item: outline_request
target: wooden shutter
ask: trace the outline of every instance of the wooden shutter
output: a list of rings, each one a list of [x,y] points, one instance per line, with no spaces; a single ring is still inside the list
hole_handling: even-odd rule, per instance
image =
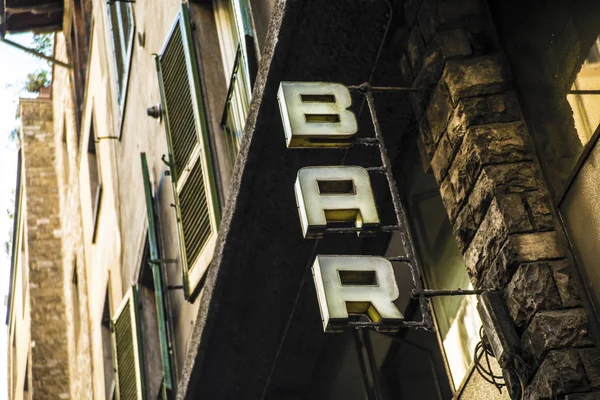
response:
[[[116,371],[115,378],[117,399],[122,400],[143,400],[146,398],[145,393],[145,386],[143,373],[138,310],[138,302],[137,289],[134,285],[127,293],[123,299],[122,302],[111,323],[112,329],[112,338],[114,357],[113,356]]]
[[[159,255],[155,216],[155,209],[147,163],[146,154],[141,152],[141,162],[147,213],[148,223],[148,239],[150,254],[150,265],[152,272],[154,287],[155,300],[157,311],[157,321],[160,345],[161,349],[161,358],[163,370],[163,383],[164,389],[173,390],[172,379],[170,349],[166,316],[166,312],[162,274],[160,268],[160,253]]]
[[[199,74],[192,39],[187,5],[182,5],[181,10],[165,43],[161,52],[156,58],[163,110],[165,114],[165,124],[168,145],[181,251],[184,291],[186,299],[190,300],[199,290],[199,284],[212,258],[215,245],[220,214],[207,129],[206,119],[199,80]]]

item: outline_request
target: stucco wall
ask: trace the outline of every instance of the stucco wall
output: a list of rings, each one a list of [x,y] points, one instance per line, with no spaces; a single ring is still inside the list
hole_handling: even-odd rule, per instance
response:
[[[25,189],[21,184],[23,195],[19,201],[20,211],[14,218],[19,218],[17,229],[13,234],[16,239],[14,251],[16,256],[13,266],[13,275],[8,324],[7,360],[8,364],[8,393],[11,399],[19,400],[23,398],[24,384],[30,369],[28,362],[30,355],[30,329],[31,325],[29,295],[27,249],[27,244],[22,239],[26,237],[26,206],[23,201]],[[16,197],[21,193],[17,192]]]
[[[75,399],[80,398],[88,398],[92,396],[92,374],[89,314],[88,282],[82,234],[82,227],[79,174],[77,173],[80,160],[78,135],[74,112],[73,89],[71,82],[71,70],[55,65],[53,71],[52,103],[54,116],[54,135],[53,135],[58,194],[60,199],[60,224],[62,232],[63,275],[65,285],[65,303],[69,322],[68,327],[71,380],[71,397]],[[57,33],[55,37],[55,58],[65,61],[68,59],[64,33]],[[74,274],[77,278],[77,285],[73,285]],[[74,304],[74,299],[79,299],[78,304]]]

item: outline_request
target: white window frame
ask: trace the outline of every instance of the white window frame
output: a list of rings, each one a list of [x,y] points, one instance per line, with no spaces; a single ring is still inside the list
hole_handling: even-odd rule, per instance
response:
[[[125,6],[128,11],[128,15],[123,16],[118,3],[107,3],[107,12],[108,32],[113,54],[114,81],[116,89],[117,100],[119,107],[123,115],[124,105],[126,100],[130,69],[133,51],[135,31],[136,24],[132,4],[126,2]],[[114,4],[117,11],[116,19],[119,25],[118,27],[120,47],[122,50],[121,58],[123,63],[123,80],[119,86],[119,70],[117,60],[117,48],[115,45],[116,36],[113,27],[111,12],[111,5]],[[129,18],[131,27],[129,37],[125,38],[124,27],[124,18]]]

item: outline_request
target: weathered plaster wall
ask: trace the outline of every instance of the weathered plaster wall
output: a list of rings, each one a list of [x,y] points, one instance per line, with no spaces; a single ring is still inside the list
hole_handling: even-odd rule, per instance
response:
[[[80,164],[82,208],[86,246],[90,258],[89,281],[95,282],[89,298],[103,299],[107,275],[110,270],[112,311],[116,310],[126,292],[138,279],[147,230],[146,211],[141,168],[140,153],[146,152],[152,188],[158,208],[163,258],[176,259],[177,263],[163,265],[167,285],[177,286],[182,284],[181,270],[175,211],[170,205],[174,203],[170,178],[167,174],[168,167],[161,159],[167,152],[164,120],[159,121],[146,115],[146,108],[160,104],[160,95],[154,55],[160,53],[182,4],[176,0],[152,0],[141,5],[133,4],[135,23],[134,42],[124,108],[120,108],[118,102],[113,54],[105,1],[94,2],[95,25],[85,108],[81,149],[84,155],[87,148],[87,129],[94,120],[103,182],[103,194],[95,243],[91,243],[93,228],[91,201],[89,197],[87,162],[83,155]],[[191,9],[196,26],[193,33],[197,37],[196,50],[202,54],[207,113],[216,136],[223,138],[219,124],[226,91],[211,6],[194,4]],[[172,290],[168,293],[176,370],[182,367],[194,322],[197,316],[198,302],[190,303],[185,300],[181,290]],[[103,305],[98,301],[93,304],[92,319],[95,335],[93,340],[100,340],[100,321]],[[225,197],[229,173],[224,170],[221,197]],[[94,349],[96,358],[100,361],[101,351]],[[227,165],[226,159],[218,159],[219,164]]]
[[[60,205],[60,224],[62,235],[63,278],[65,283],[65,295],[64,299],[69,322],[67,332],[69,339],[69,351],[71,382],[71,395],[72,399],[91,398],[93,393],[88,286],[81,218],[80,180],[77,166],[80,160],[78,135],[75,120],[71,71],[55,65],[53,72],[52,103],[54,116],[54,133],[53,137],[57,178],[57,186]],[[60,33],[55,36],[55,58],[62,60],[68,60],[64,34]],[[77,285],[72,284],[75,273],[77,277]]]
[[[8,363],[7,369],[8,393],[10,399],[19,400],[23,398],[26,378],[31,381],[30,369],[31,371],[30,361],[31,327],[28,274],[27,245],[23,240],[26,236],[26,206],[24,202],[25,189],[21,179],[20,192],[18,187],[15,196],[22,195],[14,201],[19,201],[19,212],[13,216],[19,219],[16,225],[17,229],[13,234],[16,240],[13,241],[15,256],[12,273],[13,277],[11,291],[10,307],[7,311],[9,316],[8,323],[7,359]]]
[[[583,307],[571,276],[573,272],[563,230],[555,217],[547,184],[543,178],[519,104],[506,60],[500,50],[486,4],[479,0],[427,1],[412,0],[404,3],[404,19],[394,36],[404,51],[399,63],[406,84],[433,89],[421,95],[412,95],[413,107],[420,123],[422,156],[435,175],[448,214],[474,286],[482,288],[500,288],[521,339],[522,355],[528,367],[524,372],[527,399],[563,398],[568,393],[593,391],[598,385],[598,353],[588,327],[588,316]]]
[[[160,95],[154,55],[160,52],[181,6],[181,2],[174,0],[153,0],[142,5],[133,4],[136,24],[134,43],[124,109],[120,110],[117,102],[115,70],[104,2],[98,2],[97,7],[103,26],[98,28],[97,35],[99,46],[94,63],[107,66],[95,70],[95,77],[103,77],[94,91],[96,99],[94,107],[97,122],[111,117],[111,124],[102,128],[97,123],[99,136],[121,137],[117,139],[101,140],[102,164],[106,163],[105,155],[111,159],[110,164],[103,168],[103,174],[111,175],[112,193],[107,196],[114,205],[114,219],[109,220],[102,216],[99,227],[112,225],[120,242],[120,253],[111,266],[111,278],[118,277],[119,282],[112,282],[122,294],[113,293],[113,312],[120,303],[122,296],[138,279],[147,230],[146,206],[144,197],[140,153],[146,152],[153,193],[158,205],[164,251],[163,258],[180,259],[175,215],[170,177],[165,174],[168,169],[160,158],[167,153],[164,119],[160,122],[146,115],[146,108],[160,104]],[[184,301],[182,290],[167,291],[170,302],[170,313],[173,330],[174,357],[177,367],[181,365],[186,349],[197,306]],[[181,264],[162,264],[168,285],[181,285]],[[98,231],[97,247],[111,241],[110,235],[102,234]],[[90,77],[90,86],[99,79]],[[143,45],[138,39],[138,35],[144,35]]]

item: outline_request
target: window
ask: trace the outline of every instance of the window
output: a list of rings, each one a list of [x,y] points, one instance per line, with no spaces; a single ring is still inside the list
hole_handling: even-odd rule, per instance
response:
[[[132,286],[123,299],[121,304],[111,322],[112,330],[112,341],[115,365],[115,376],[116,398],[122,400],[141,400],[146,399],[146,393],[143,356],[140,338],[141,334],[138,311],[139,309],[139,295],[137,286]]]
[[[97,141],[94,128],[94,119],[92,115],[91,119],[88,138],[88,151],[87,151],[91,202],[91,207],[93,215],[93,224],[94,230],[92,240],[94,243],[95,239],[102,192],[102,184],[100,164],[100,158],[99,160]]]
[[[70,61],[73,66],[71,71],[73,84],[73,93],[74,97],[77,131],[79,136],[81,117],[83,110],[83,105],[87,67],[91,35],[92,4],[91,0],[75,0],[72,5],[73,9],[71,31],[67,39],[67,49]]]
[[[105,295],[102,318],[101,325],[101,332],[103,356],[104,375],[105,387],[105,396],[106,400],[111,400],[115,398],[115,384],[114,367],[112,347],[110,300],[109,297],[109,291],[108,286]]]
[[[600,123],[600,99],[595,91],[600,90],[600,37],[594,44],[590,50],[588,55],[574,81],[570,90],[567,95],[567,99],[573,111],[574,122],[578,137],[582,147],[588,144]]]
[[[10,377],[11,375],[10,389],[13,395],[12,397],[15,398],[17,397],[17,391],[18,369],[18,358],[16,342],[16,332],[13,331],[12,343],[11,348],[10,356],[11,360],[11,368]]]
[[[229,87],[225,106],[222,118],[222,125],[225,131],[230,164],[233,166],[237,155],[248,112],[252,89],[257,66],[251,19],[247,0],[217,0],[215,4],[215,15],[219,32],[219,38],[222,52],[224,69]]]
[[[25,234],[25,223],[20,228],[21,232],[20,237],[20,242],[18,245],[17,249],[20,248],[20,258],[18,264],[21,270],[21,274],[22,300],[22,315],[24,319],[27,306],[28,279],[28,265],[26,261],[25,254],[26,239]]]
[[[432,289],[464,288],[473,290],[464,262],[453,235],[452,230],[437,188],[430,191],[424,191],[413,197],[410,205],[411,215],[416,221],[420,252],[427,287]],[[455,296],[451,297],[436,297],[432,299],[432,305],[440,338],[455,389],[458,389],[469,370],[473,361],[473,351],[479,339],[479,330],[481,323],[476,307],[477,301],[476,296]]]
[[[117,93],[119,104],[122,110],[124,104],[128,78],[130,62],[133,48],[133,41],[135,29],[135,25],[132,6],[130,3],[118,1],[110,1],[108,4],[108,17],[113,47],[115,62],[116,73]]]
[[[66,199],[68,194],[69,178],[70,174],[69,159],[68,148],[67,135],[66,122],[66,118],[63,117],[63,129],[61,141],[62,149],[61,156],[62,154],[62,164],[63,186],[64,194]]]
[[[600,304],[600,271],[597,267],[597,261],[600,257],[600,250],[597,245],[600,234],[600,216],[597,206],[600,201],[600,196],[597,189],[600,178],[600,147],[598,143],[600,132],[600,40],[595,41],[573,82],[571,89],[567,95],[567,99],[573,111],[573,121],[578,140],[582,149],[578,156],[577,162],[569,172],[570,177],[563,191],[563,195],[558,199],[560,212],[573,247],[574,253],[591,296],[596,305],[596,310]]]
[[[79,288],[78,281],[77,262],[76,259],[73,263],[73,272],[71,282],[71,301],[73,313],[74,335],[76,347],[79,342],[80,322],[80,307]]]
[[[424,172],[418,159],[417,151],[413,148],[406,157],[402,176],[406,177],[399,193],[406,193],[408,210],[413,229],[415,242],[417,247],[426,287],[432,289],[473,288],[462,256],[455,239],[436,183],[432,175]],[[480,341],[479,334],[481,323],[476,307],[478,299],[474,296],[443,296],[432,298],[432,306],[438,334],[454,390],[458,390],[461,384],[472,368],[474,347]]]
[[[26,365],[24,375],[23,396],[23,400],[31,400],[32,398],[32,392],[30,391],[29,376],[29,365],[30,365],[29,361],[29,357],[28,356],[26,363]]]
[[[181,251],[184,291],[186,298],[191,300],[199,289],[199,284],[212,258],[220,215],[205,115],[190,29],[188,10],[183,4],[181,10],[161,52],[157,58],[158,75],[161,92],[162,106],[165,113],[165,121],[173,190],[174,194]]]

